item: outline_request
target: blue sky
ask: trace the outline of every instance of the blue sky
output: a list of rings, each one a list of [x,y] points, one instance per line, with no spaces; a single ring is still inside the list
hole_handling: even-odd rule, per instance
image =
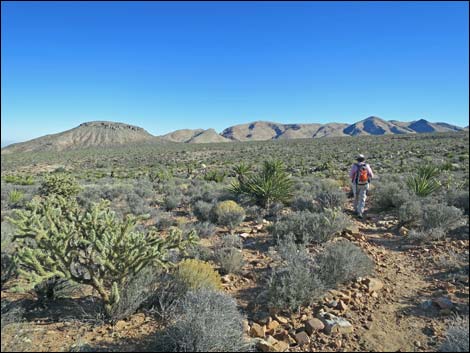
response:
[[[181,128],[214,128],[219,131],[228,126],[258,120],[266,120],[289,123],[326,122],[354,122],[373,115],[386,119],[411,120],[422,118],[467,126],[469,116],[469,19],[467,2],[209,2],[135,2],[2,2],[2,59],[1,63],[2,143],[24,140],[72,128],[85,121],[98,120],[120,121],[138,125],[157,135]]]

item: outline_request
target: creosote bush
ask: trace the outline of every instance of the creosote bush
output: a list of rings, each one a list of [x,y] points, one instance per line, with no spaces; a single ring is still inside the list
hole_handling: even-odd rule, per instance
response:
[[[189,352],[246,352],[250,347],[243,334],[243,318],[237,307],[236,301],[227,294],[206,290],[200,290],[187,293],[183,299],[179,301],[173,315],[172,324],[160,335],[156,339],[156,351]]]
[[[234,201],[230,200],[227,200],[217,203],[212,210],[213,218],[217,224],[228,227],[229,229],[233,229],[237,226],[243,221],[245,217],[245,210]]]
[[[109,208],[109,202],[103,201],[86,209],[81,209],[76,201],[59,196],[53,196],[43,199],[36,198],[28,206],[26,210],[17,211],[14,218],[7,219],[17,227],[14,239],[18,246],[15,258],[19,273],[33,286],[45,280],[55,277],[71,280],[80,284],[91,285],[101,296],[106,314],[111,317],[112,307],[120,301],[120,289],[130,276],[137,274],[145,267],[151,264],[163,267],[170,265],[167,256],[170,249],[183,250],[189,244],[194,243],[195,239],[193,233],[184,238],[181,232],[174,228],[165,239],[153,231],[146,233],[134,230],[140,218],[128,216],[122,221]]]
[[[325,250],[317,256],[318,272],[323,283],[329,288],[334,288],[338,285],[352,280],[358,277],[370,275],[374,269],[374,262],[363,250],[347,240],[344,240],[329,244],[325,248]]]

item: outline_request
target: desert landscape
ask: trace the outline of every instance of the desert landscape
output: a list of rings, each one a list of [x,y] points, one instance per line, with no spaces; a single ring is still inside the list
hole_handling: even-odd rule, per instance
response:
[[[55,136],[49,136],[2,149],[2,351],[246,351],[449,351],[468,347],[469,131],[394,134],[326,137],[219,143],[186,143],[189,134],[171,134],[173,140],[182,135],[180,143],[148,134],[144,129],[120,123],[90,123]],[[356,217],[352,209],[348,171],[358,152],[365,154],[375,173],[364,220]],[[256,136],[270,136],[272,129],[254,122]],[[245,130],[230,128],[231,134],[241,137]]]
[[[1,352],[469,352],[469,32],[469,2],[462,1],[17,1],[1,1],[1,287]]]

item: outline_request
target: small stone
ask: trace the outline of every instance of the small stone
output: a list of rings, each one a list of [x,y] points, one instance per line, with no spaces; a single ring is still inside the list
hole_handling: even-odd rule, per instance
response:
[[[247,239],[249,236],[249,234],[247,233],[242,233],[238,235],[243,239]]]
[[[250,332],[250,327],[248,321],[249,320],[244,319],[242,323],[243,328],[243,332],[248,333]]]
[[[265,326],[262,326],[257,323],[253,323],[250,330],[250,334],[253,338],[254,337],[264,338],[265,334]]]
[[[325,326],[325,333],[330,334],[336,333],[343,334],[347,334],[353,332],[353,327],[351,323],[345,319],[340,317],[335,316],[331,314],[325,314],[324,316],[319,318],[323,321],[323,322]]]
[[[274,320],[273,320],[267,324],[267,328],[269,331],[273,331],[277,329],[280,325],[278,321]]]
[[[126,326],[126,322],[122,320],[118,320],[114,326],[115,329],[118,330],[123,330]]]
[[[288,323],[288,319],[282,316],[276,315],[274,316],[277,321],[282,324],[286,324]]]
[[[403,226],[399,228],[399,234],[402,236],[407,236],[409,233],[409,229]]]
[[[310,335],[312,335],[314,332],[323,330],[325,327],[325,326],[322,321],[316,318],[315,318],[308,320],[305,324],[305,331]]]
[[[309,343],[310,341],[310,339],[305,331],[301,331],[294,335],[296,336],[294,337],[297,344],[301,346]]]
[[[341,311],[347,311],[349,309],[347,305],[343,302],[345,301],[340,300],[337,305],[336,308]]]
[[[262,352],[276,352],[276,350],[274,346],[270,343],[266,341],[261,339],[262,340],[257,341],[256,347]]]
[[[383,288],[384,285],[383,282],[378,279],[374,278],[367,278],[365,281],[365,283],[369,292],[376,292]]]

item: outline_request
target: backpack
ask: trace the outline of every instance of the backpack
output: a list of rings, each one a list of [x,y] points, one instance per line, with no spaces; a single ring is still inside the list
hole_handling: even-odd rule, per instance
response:
[[[357,164],[357,169],[355,179],[357,185],[364,185],[369,183],[369,174],[367,168],[367,164],[363,163],[359,163],[361,164]]]

